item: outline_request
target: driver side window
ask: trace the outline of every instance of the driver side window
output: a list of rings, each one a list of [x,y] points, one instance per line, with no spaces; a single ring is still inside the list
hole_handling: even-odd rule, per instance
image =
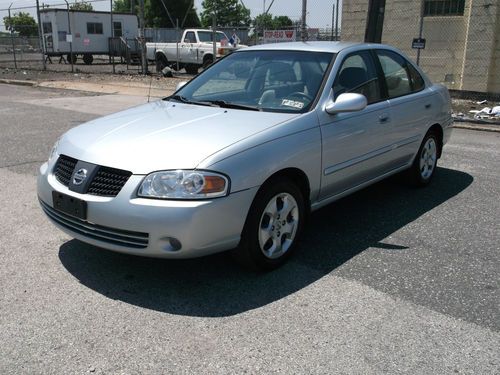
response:
[[[187,32],[185,36],[185,40],[183,40],[187,43],[194,43],[196,42],[196,38],[194,32]]]
[[[367,51],[362,51],[350,55],[344,60],[335,80],[333,87],[334,96],[335,100],[341,93],[358,93],[364,95],[367,99],[368,104],[370,104],[381,100],[380,85],[378,75],[370,53]]]

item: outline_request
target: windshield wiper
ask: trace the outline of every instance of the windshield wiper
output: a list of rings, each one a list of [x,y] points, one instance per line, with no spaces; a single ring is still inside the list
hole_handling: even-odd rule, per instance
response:
[[[220,106],[214,103],[203,101],[196,101],[190,100],[183,96],[179,95],[174,95],[172,96],[166,98],[164,98],[169,100],[173,99],[181,102],[186,104],[190,104],[208,106]]]
[[[210,101],[206,101],[206,103],[210,103],[218,106],[224,108],[240,109],[247,110],[258,111],[262,111],[262,109],[257,107],[241,104],[228,102],[223,100],[208,100]]]

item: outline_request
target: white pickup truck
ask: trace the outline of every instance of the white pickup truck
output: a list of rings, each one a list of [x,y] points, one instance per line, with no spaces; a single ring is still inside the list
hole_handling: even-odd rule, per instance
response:
[[[200,67],[205,67],[209,65],[214,61],[213,50],[213,31],[209,29],[186,29],[183,34],[181,42],[154,43],[152,42],[146,43],[147,55],[147,59],[156,62],[157,71],[161,71],[168,66],[174,69],[180,69],[185,68],[186,72],[190,74],[197,74]],[[234,38],[228,38],[224,32],[216,31],[216,59],[238,48],[245,47],[242,45],[238,45],[236,40],[232,43]]]

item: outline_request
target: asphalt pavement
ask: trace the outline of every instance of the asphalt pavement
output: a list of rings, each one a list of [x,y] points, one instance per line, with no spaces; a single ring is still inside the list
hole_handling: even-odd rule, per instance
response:
[[[46,159],[54,142],[65,130],[96,117],[145,102],[144,97],[25,87],[0,84],[0,192],[3,198],[0,207],[0,374],[54,373],[59,374],[257,373],[388,374],[500,374],[500,230],[498,224],[500,208],[500,133],[456,129],[446,148],[433,182],[425,189],[409,188],[397,178],[384,181],[329,206],[313,214],[296,255],[280,270],[260,275],[239,268],[224,254],[186,261],[147,259],[114,253],[78,242],[56,229],[44,216],[37,202],[35,178],[38,166]]]

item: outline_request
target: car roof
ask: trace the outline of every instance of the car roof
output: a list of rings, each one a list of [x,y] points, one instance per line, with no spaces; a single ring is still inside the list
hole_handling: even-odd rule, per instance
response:
[[[345,49],[356,46],[360,49],[374,48],[381,49],[395,49],[387,45],[368,43],[336,41],[337,42],[327,41],[308,41],[304,42],[300,41],[296,42],[274,43],[258,45],[245,48],[243,49],[247,51],[254,50],[269,50],[306,51],[323,52],[338,53]]]
[[[338,42],[316,41],[308,41],[304,42],[300,41],[299,42],[295,42],[273,43],[258,45],[246,48],[246,50],[288,50],[305,51],[326,52],[330,52],[337,53],[346,48],[351,47],[356,45],[360,45],[363,43],[345,42]]]

